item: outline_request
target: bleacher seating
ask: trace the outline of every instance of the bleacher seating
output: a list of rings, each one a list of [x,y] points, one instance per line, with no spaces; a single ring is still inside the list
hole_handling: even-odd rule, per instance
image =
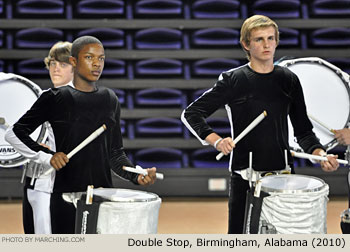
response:
[[[310,16],[313,17],[317,18],[324,17],[322,18],[341,17],[349,17],[350,13],[350,0],[313,0],[310,6]]]
[[[118,0],[83,0],[78,2],[75,9],[76,17],[81,18],[119,18],[124,16],[125,14],[125,8],[124,1]]]
[[[183,75],[183,66],[181,61],[172,59],[166,59],[162,58],[164,59],[149,59],[143,60],[136,62],[135,67],[135,75],[137,76],[141,76],[145,77],[149,76],[156,77],[175,76],[179,76]]]
[[[178,30],[174,29],[164,28],[150,28],[148,29],[144,29],[136,32],[134,38],[134,44],[136,49],[153,49],[157,50],[162,49],[180,49],[183,47],[182,36],[182,32]]]
[[[138,150],[134,155],[134,160],[135,164],[139,165],[144,168],[149,168],[155,166],[155,167],[170,168],[180,168],[185,167],[185,159],[186,155],[181,150],[170,148],[148,148],[146,149]]]
[[[183,16],[183,5],[182,1],[178,0],[140,0],[135,3],[134,12],[134,18],[167,18],[171,17],[172,18],[176,17],[178,18]]]
[[[226,28],[206,28],[208,29],[203,29],[197,30],[192,34],[191,39],[192,45],[195,47],[227,47],[232,48],[239,45],[239,33],[237,30]]]
[[[301,5],[299,0],[282,0],[284,1],[276,0],[256,0],[252,5],[252,14],[258,14],[267,16],[274,19],[281,18],[299,18],[302,16],[301,13]]]
[[[140,120],[138,120],[135,124],[135,136],[138,137],[183,137],[183,125],[181,121],[179,119],[173,118],[161,117],[163,118],[148,118]]]
[[[213,148],[206,148],[204,149],[199,149],[194,151],[190,156],[191,163],[194,168],[226,168],[227,170],[228,164],[228,157],[223,158],[219,161],[216,160],[216,155],[220,154]]]
[[[329,46],[336,47],[341,46],[345,47],[349,47],[350,43],[350,29],[348,28],[321,28],[323,29],[318,29],[314,31],[310,34],[310,42],[311,46],[316,47],[321,47],[319,46],[327,47],[331,47]]]
[[[191,7],[192,15],[194,18],[209,19],[233,19],[241,17],[240,12],[240,1],[230,0],[198,0],[193,3]]]
[[[19,18],[64,18],[66,14],[65,9],[65,5],[64,1],[60,0],[20,0],[15,4],[14,13],[14,17]]]
[[[240,63],[238,60],[222,58],[211,58],[209,59],[205,59],[196,61],[192,66],[192,70],[193,76],[210,77],[215,78],[213,77],[217,77],[224,71],[238,67]]]
[[[92,29],[88,29],[82,30],[78,32],[76,37],[84,36],[88,35],[93,36],[99,39],[103,44],[105,48],[121,48],[125,47],[125,42],[124,31],[119,29],[105,28],[90,28]]]
[[[24,29],[17,31],[14,38],[15,47],[18,48],[34,48],[38,49],[39,48],[44,49],[42,48],[48,49],[57,42],[65,40],[64,33],[62,30],[50,28],[27,28],[29,29]]]
[[[45,65],[43,59],[34,58],[32,59],[22,60],[17,63],[17,68],[16,73],[19,73],[17,74],[22,75],[29,78],[39,76],[43,77],[47,77],[48,75],[48,71],[45,67]]]
[[[102,77],[109,77],[114,78],[124,76],[126,75],[126,66],[125,61],[114,59],[106,59],[104,69],[102,73]]]
[[[173,89],[165,88],[153,88],[149,89],[138,90],[135,94],[135,100],[134,98],[135,107],[174,107],[183,108],[186,103],[186,98],[182,91]]]

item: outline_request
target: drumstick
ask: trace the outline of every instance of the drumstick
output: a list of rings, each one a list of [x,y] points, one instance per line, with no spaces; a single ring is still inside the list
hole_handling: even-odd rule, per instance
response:
[[[130,172],[140,174],[146,176],[148,175],[148,173],[146,169],[141,169],[143,168],[139,169],[130,167],[124,167],[123,169]],[[164,175],[161,173],[156,173],[156,178],[162,180],[164,179]]]
[[[82,142],[77,146],[68,154],[67,155],[68,159],[69,159],[79,151],[95,139],[107,129],[106,125],[104,124],[100,127],[89,136]],[[44,173],[44,176],[48,175],[55,170],[52,166],[49,170]]]
[[[299,157],[297,158],[312,159],[322,161],[328,161],[327,157],[315,155],[305,153],[301,153],[293,151],[291,151],[292,156]],[[348,161],[347,160],[337,159],[336,160],[341,164],[348,165]]]
[[[236,144],[235,145],[247,134],[256,126],[267,116],[267,112],[265,111],[264,111],[255,119],[232,141]],[[216,160],[220,160],[224,155],[223,151],[216,156]]]
[[[333,129],[332,129],[325,124],[314,117],[310,114],[309,113],[307,114],[309,118],[316,122],[323,127],[332,133],[335,134],[335,130]]]

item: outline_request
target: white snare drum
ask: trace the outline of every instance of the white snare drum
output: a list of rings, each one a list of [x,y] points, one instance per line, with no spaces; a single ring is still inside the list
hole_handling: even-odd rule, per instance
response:
[[[8,168],[20,166],[28,161],[25,158],[17,152],[14,149],[10,144],[5,141],[4,137],[6,129],[11,125],[12,125],[30,108],[40,95],[42,91],[40,87],[31,81],[21,76],[13,74],[0,73],[0,116],[1,120],[0,127],[0,167]],[[41,126],[31,134],[33,140],[40,142],[45,138],[46,130],[46,126]]]
[[[265,177],[261,179],[262,185],[261,190],[271,195],[264,197],[262,205],[260,219],[260,226],[265,221],[276,229],[277,233],[284,234],[327,234],[327,207],[329,187],[324,181],[318,178],[309,176],[290,174],[292,175],[273,175]]]
[[[100,205],[97,223],[97,233],[102,234],[153,234],[157,233],[158,219],[159,211],[161,203],[161,199],[156,194],[142,191],[125,189],[105,188],[98,188],[93,190],[93,194],[100,196],[109,200],[100,204]],[[66,198],[68,194],[64,194],[64,199],[67,201],[73,201]],[[73,196],[69,195],[68,198]]]
[[[349,79],[349,75],[340,69],[326,61],[316,57],[311,57],[309,58],[303,58],[281,61],[278,65],[287,67],[298,76],[302,86],[308,114],[315,118],[331,129],[341,129],[345,127],[350,117],[350,100]],[[313,125],[315,134],[319,138],[322,145],[324,145],[327,150],[331,149],[338,143],[334,139],[334,135],[328,130],[310,118]],[[294,139],[294,130],[289,119],[289,143],[291,148],[297,151],[301,149]]]

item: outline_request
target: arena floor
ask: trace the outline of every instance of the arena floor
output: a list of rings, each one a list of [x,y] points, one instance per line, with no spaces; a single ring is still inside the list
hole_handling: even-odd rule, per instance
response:
[[[162,198],[163,202],[160,209],[158,228],[158,233],[165,234],[223,234],[227,233],[227,198]],[[6,201],[2,200],[0,203],[0,234],[23,234],[21,211],[21,201]],[[327,225],[329,234],[341,234],[340,223],[340,215],[344,210],[348,208],[346,197],[332,197],[329,201],[327,211]]]

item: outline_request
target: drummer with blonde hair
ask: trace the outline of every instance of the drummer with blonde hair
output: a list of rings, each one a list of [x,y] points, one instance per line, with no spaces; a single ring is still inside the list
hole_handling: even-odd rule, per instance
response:
[[[244,229],[244,221],[246,194],[250,183],[242,177],[240,173],[252,165],[253,170],[261,173],[266,172],[283,170],[286,166],[293,167],[293,159],[289,151],[288,134],[288,116],[290,117],[298,143],[305,152],[324,156],[326,152],[313,131],[313,127],[307,116],[305,103],[301,85],[297,76],[288,69],[274,64],[274,55],[279,42],[279,36],[278,25],[268,17],[260,15],[255,15],[245,20],[241,28],[240,42],[249,62],[237,68],[223,72],[214,86],[187,107],[182,114],[182,120],[192,133],[204,144],[213,146],[225,155],[230,154],[230,166],[231,176],[229,194],[229,224],[228,233],[242,233]],[[230,120],[233,133],[232,137],[223,138],[208,125],[205,119],[224,105],[226,109]],[[234,139],[242,133],[263,111],[267,111],[267,116],[250,130],[236,145]],[[337,156],[327,156],[329,161],[321,161],[322,170],[333,171],[338,168]],[[251,159],[249,153],[253,154]]]

